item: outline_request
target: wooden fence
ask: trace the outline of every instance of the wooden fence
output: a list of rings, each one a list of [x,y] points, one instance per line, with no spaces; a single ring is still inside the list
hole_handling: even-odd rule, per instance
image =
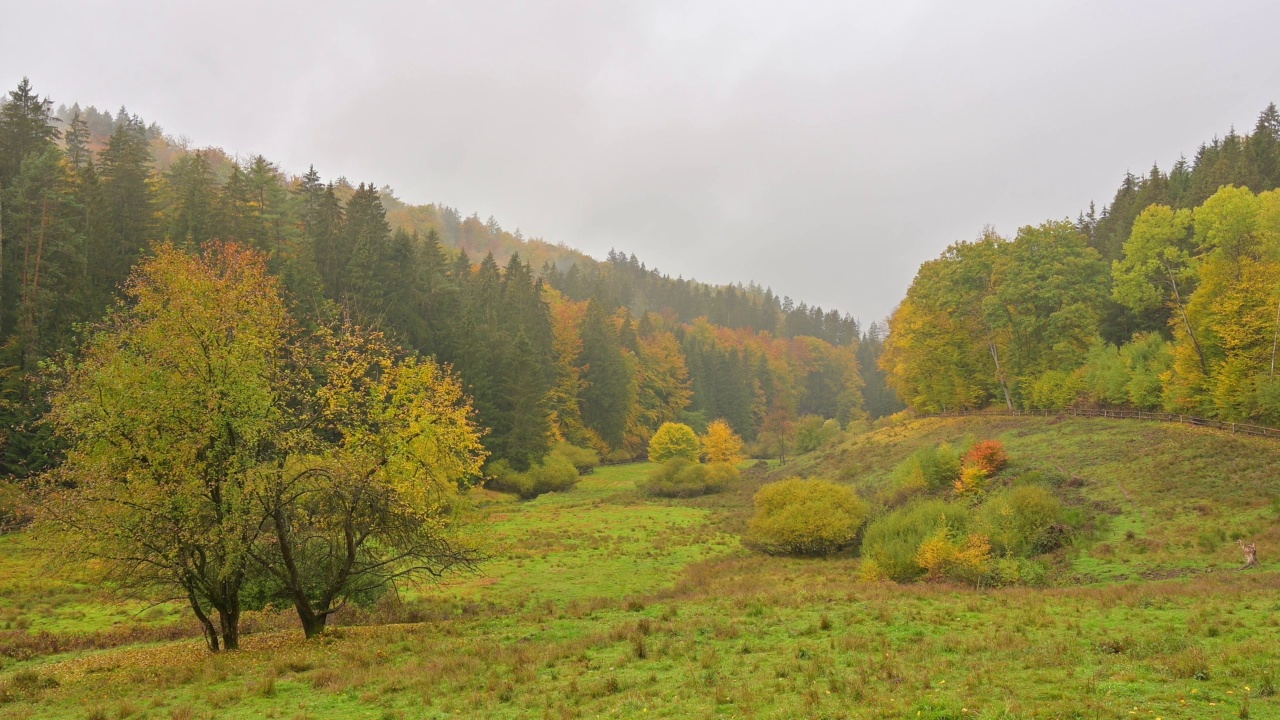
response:
[[[1229,422],[1181,414],[1125,409],[1104,409],[1074,408],[1058,410],[1006,410],[992,409],[968,411],[955,411],[926,415],[921,417],[950,417],[996,415],[1003,416],[1092,417],[1145,420],[1193,425],[1213,428],[1233,433],[1280,439],[1280,429],[1242,423]]]

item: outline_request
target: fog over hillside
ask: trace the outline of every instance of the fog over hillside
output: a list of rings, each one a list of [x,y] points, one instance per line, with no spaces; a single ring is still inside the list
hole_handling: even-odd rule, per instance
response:
[[[0,47],[0,85],[11,87],[28,74],[56,101],[119,105],[190,137],[194,143],[268,155],[296,173],[313,161],[324,174],[390,184],[410,203],[441,202],[602,257],[612,246],[635,253],[664,270],[713,282],[756,280],[780,292],[851,312],[866,321],[885,316],[900,299],[920,261],[991,223],[1004,232],[1105,202],[1123,174],[1193,154],[1200,139],[1250,124],[1280,84],[1273,34],[1280,12],[1273,3],[1253,1],[1222,5],[1188,2],[1076,3],[806,3],[472,3],[404,6],[324,3],[61,3],[24,7],[25,24],[57,31],[11,33]]]

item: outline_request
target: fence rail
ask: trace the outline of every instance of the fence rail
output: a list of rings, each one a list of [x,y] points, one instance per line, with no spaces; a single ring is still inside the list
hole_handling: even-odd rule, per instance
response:
[[[1074,408],[1059,410],[1011,410],[994,409],[963,411],[952,411],[921,416],[927,417],[1000,416],[1093,417],[1146,420],[1184,424],[1213,428],[1233,433],[1280,439],[1280,429],[1249,424],[1224,421],[1181,414],[1124,409],[1107,409]]]

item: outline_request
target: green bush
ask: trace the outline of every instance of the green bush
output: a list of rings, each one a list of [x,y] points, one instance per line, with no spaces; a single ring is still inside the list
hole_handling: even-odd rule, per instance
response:
[[[779,555],[826,555],[853,544],[868,515],[869,508],[851,488],[825,480],[793,478],[764,486],[754,497],[755,512],[749,524],[746,540],[748,545],[765,553]]]
[[[551,454],[532,467],[527,474],[531,483],[532,497],[549,492],[563,492],[573,488],[579,477],[578,471],[569,460],[559,454]]]
[[[680,458],[695,462],[699,459],[701,452],[701,444],[694,430],[685,424],[666,422],[661,425],[651,438],[648,448],[648,456],[651,461],[661,463],[673,459]]]
[[[578,470],[565,454],[560,452],[554,452],[535,464],[526,472],[515,471],[506,460],[499,460],[489,464],[485,471],[488,476],[485,487],[497,491],[517,494],[521,499],[531,499],[548,492],[562,492],[573,488],[579,477]]]
[[[969,525],[969,511],[965,506],[934,499],[923,499],[894,511],[877,519],[868,527],[862,543],[862,557],[872,561],[884,576],[896,581],[914,580],[924,574],[925,570],[917,563],[917,554],[924,541],[934,536],[944,524],[956,535],[964,535]]]
[[[951,445],[945,443],[935,447],[920,448],[906,460],[895,468],[894,478],[898,487],[908,495],[918,492],[936,493],[950,490],[960,475],[962,460],[962,452]]]
[[[807,415],[800,418],[795,424],[794,437],[794,448],[797,453],[809,452],[824,446],[838,438],[842,433],[842,429],[837,421],[830,419],[825,420],[821,417],[816,415]]]
[[[647,494],[659,497],[693,497],[720,492],[739,477],[737,469],[725,463],[716,463],[704,465],[681,458],[673,458],[653,470],[641,488]]]
[[[1053,551],[1066,539],[1061,503],[1047,488],[1037,485],[1019,485],[988,499],[978,512],[978,521],[982,531],[989,536],[994,554],[1027,557]]]
[[[600,463],[599,454],[594,450],[575,446],[565,442],[555,444],[550,455],[562,457],[575,467],[579,474],[590,474]]]

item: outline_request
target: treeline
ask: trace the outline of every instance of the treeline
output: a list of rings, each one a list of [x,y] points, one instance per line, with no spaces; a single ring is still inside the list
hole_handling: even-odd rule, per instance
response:
[[[671,311],[677,320],[687,323],[704,316],[713,324],[731,328],[747,328],[786,338],[805,336],[815,337],[835,345],[854,345],[860,340],[859,323],[849,315],[801,303],[797,305],[788,297],[776,297],[770,289],[753,284],[745,287],[731,285],[719,287],[662,274],[659,270],[648,268],[634,256],[612,250],[604,263],[574,264],[563,272],[550,263],[543,267],[543,274],[550,284],[572,299],[583,300],[603,288],[614,305],[630,307],[634,312]]]
[[[615,457],[635,457],[662,422],[684,421],[701,430],[712,420],[725,417],[746,440],[783,443],[802,414],[847,421],[865,413],[859,364],[880,347],[877,335],[859,344],[859,325],[850,317],[781,299],[756,287],[715,287],[662,275],[616,253],[600,264],[563,248],[559,255],[510,234],[477,218],[457,221],[460,248],[449,247],[433,223],[449,228],[458,217],[435,206],[405,206],[374,185],[322,180],[316,170],[291,178],[261,155],[239,162],[218,149],[188,150],[133,115],[62,109],[65,123],[25,79],[0,107],[0,359],[3,369],[3,473],[24,476],[49,465],[60,450],[36,420],[46,412],[40,381],[43,363],[78,346],[78,326],[97,319],[116,302],[132,268],[161,240],[193,254],[217,240],[237,243],[266,253],[269,271],[281,278],[296,316],[318,327],[347,314],[353,321],[382,328],[404,349],[448,363],[458,373],[474,405],[490,456],[523,471],[563,440]],[[466,248],[483,241],[484,254],[472,255]]]
[[[937,411],[982,407],[996,402],[1010,407],[1057,408],[1076,404],[1119,405],[1201,414],[1226,420],[1280,423],[1280,386],[1275,377],[1280,339],[1280,191],[1280,115],[1273,104],[1262,112],[1252,134],[1232,134],[1203,146],[1192,163],[1180,160],[1167,175],[1155,168],[1143,179],[1127,176],[1113,202],[1097,218],[1092,210],[1074,223],[1059,220],[1021,229],[1011,241],[987,231],[979,240],[954,244],[939,259],[924,263],[891,322],[887,348],[880,361],[891,386],[917,411]]]

